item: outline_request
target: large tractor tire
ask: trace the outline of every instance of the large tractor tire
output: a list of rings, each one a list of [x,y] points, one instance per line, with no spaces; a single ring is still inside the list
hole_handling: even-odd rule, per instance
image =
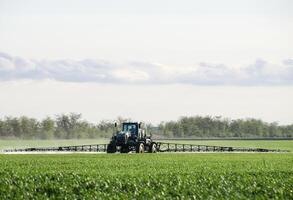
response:
[[[107,145],[107,153],[116,153],[117,149],[115,144],[111,143]]]
[[[156,143],[151,143],[151,145],[149,149],[149,153],[156,153],[157,151],[157,147]]]
[[[129,147],[127,146],[122,146],[120,150],[121,153],[129,153]]]
[[[136,153],[144,153],[144,144],[143,143],[139,143],[136,148]]]

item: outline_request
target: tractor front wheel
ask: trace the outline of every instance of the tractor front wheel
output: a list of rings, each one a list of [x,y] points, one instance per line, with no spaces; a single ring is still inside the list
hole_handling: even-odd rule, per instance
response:
[[[136,148],[136,153],[144,153],[144,144],[143,143],[139,143]]]
[[[127,146],[122,146],[120,152],[123,153],[129,153],[129,147]]]
[[[149,153],[156,153],[157,152],[157,148],[156,143],[152,143],[149,150]]]

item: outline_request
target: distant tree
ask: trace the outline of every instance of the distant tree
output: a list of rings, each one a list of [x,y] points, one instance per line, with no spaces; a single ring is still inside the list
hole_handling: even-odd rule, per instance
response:
[[[47,117],[41,121],[41,126],[40,124],[41,129],[39,134],[39,138],[44,139],[50,139],[54,138],[54,134],[56,130],[55,127],[55,121],[49,117]]]
[[[71,113],[69,115],[63,114],[57,115],[56,120],[56,131],[55,135],[58,137],[64,138],[67,139],[73,138],[77,138],[77,136],[78,134],[80,138],[81,137],[83,136],[79,135],[80,127],[82,123],[81,122],[81,114]]]
[[[16,137],[20,138],[22,137],[21,132],[21,127],[19,121],[19,119],[15,117],[11,118],[13,117],[7,117],[6,120],[6,126],[5,126],[7,135]]]

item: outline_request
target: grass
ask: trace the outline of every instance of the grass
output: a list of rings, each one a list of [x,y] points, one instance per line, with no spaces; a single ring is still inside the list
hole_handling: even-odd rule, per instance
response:
[[[116,154],[112,155],[104,154],[88,154],[50,155],[0,155],[0,199],[44,199],[48,198],[59,199],[164,199],[287,199],[293,199],[293,157],[291,153],[273,154],[216,154],[169,154]]]

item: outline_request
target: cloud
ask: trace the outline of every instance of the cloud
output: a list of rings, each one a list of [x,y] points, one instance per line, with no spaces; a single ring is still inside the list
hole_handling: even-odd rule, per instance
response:
[[[284,65],[293,66],[293,58],[289,58],[291,59],[287,59],[283,61],[283,63]]]
[[[253,86],[258,85],[293,85],[293,59],[284,60],[281,64],[276,65],[264,60],[259,59],[250,65],[244,68],[229,67],[223,64],[216,64],[205,62],[200,63],[195,66],[186,67],[170,66],[159,63],[137,62],[131,62],[124,64],[120,64],[109,62],[102,60],[87,59],[81,60],[64,59],[58,60],[40,60],[28,59],[10,55],[5,53],[0,53],[0,81],[21,80],[21,79],[38,80],[49,79],[66,82],[90,82],[120,84],[181,84],[204,85],[249,85]]]

